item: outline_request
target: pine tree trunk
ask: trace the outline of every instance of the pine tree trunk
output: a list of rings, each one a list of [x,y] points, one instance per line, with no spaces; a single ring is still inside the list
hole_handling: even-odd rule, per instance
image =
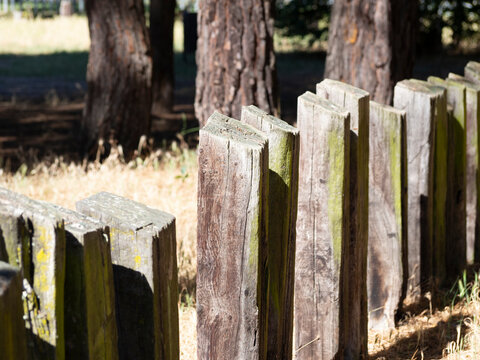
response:
[[[400,80],[411,77],[414,62],[415,38],[417,27],[417,14],[418,0],[335,0],[333,7],[329,36],[329,48],[326,63],[325,77],[346,82],[370,92],[372,100],[385,104],[391,104],[394,85]]]
[[[174,84],[174,64],[173,37],[175,10],[176,0],[151,0],[150,5],[150,39],[152,47],[153,72],[152,83],[152,114],[159,115],[163,113],[172,111],[174,102],[173,94]]]
[[[275,4],[273,0],[245,0],[240,3],[233,0],[199,0],[198,27],[199,36],[196,57],[197,66],[195,112],[200,124],[204,125],[210,115],[216,110],[226,115],[239,119],[242,105],[254,105],[271,114],[278,115],[278,107],[275,57],[273,47],[273,40],[274,22],[273,13]]]
[[[151,83],[152,63],[150,55],[150,44],[145,23],[143,0],[87,0],[86,5],[91,41],[90,53],[87,71],[87,77],[88,89],[83,121],[83,131],[86,149],[91,154],[96,151],[98,140],[103,139],[106,143],[112,138],[122,145],[126,157],[130,157],[137,146],[140,136],[148,133],[150,126],[151,96]]]

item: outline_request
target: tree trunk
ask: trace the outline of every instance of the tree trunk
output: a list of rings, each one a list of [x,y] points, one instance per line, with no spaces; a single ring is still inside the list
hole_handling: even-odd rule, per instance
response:
[[[152,83],[152,114],[157,115],[167,112],[171,112],[173,108],[174,68],[173,35],[175,10],[176,0],[151,0],[150,5],[150,39],[152,47],[153,72]]]
[[[276,67],[273,43],[274,19],[273,20],[274,0],[245,0],[240,3],[232,0],[199,0],[198,27],[199,36],[196,57],[197,66],[195,112],[200,124],[204,125],[211,114],[217,110],[228,116],[240,119],[242,105],[254,105],[271,114],[278,115],[278,105],[276,81]]]
[[[148,133],[150,126],[152,61],[150,55],[150,45],[145,22],[143,0],[87,0],[86,5],[91,41],[90,53],[87,71],[88,90],[83,122],[84,143],[91,155],[97,149],[99,139],[109,140],[113,139],[122,145],[126,157],[130,157],[137,146],[141,135]]]
[[[414,62],[415,38],[417,27],[417,14],[418,0],[336,0],[333,6],[331,23],[329,31],[329,48],[326,63],[325,77],[346,82],[366,90],[371,93],[371,99],[384,104],[391,104],[394,84],[399,81],[411,76]]]

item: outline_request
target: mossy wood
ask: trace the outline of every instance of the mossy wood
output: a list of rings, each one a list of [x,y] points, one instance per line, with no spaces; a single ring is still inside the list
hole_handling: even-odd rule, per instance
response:
[[[480,104],[480,85],[468,80],[462,76],[450,73],[449,78],[466,86],[466,154],[466,255],[467,263],[471,264],[475,261],[480,260],[479,247],[480,249],[479,199],[478,197],[480,184],[479,167],[479,138]]]
[[[111,252],[115,289],[116,312],[118,333],[118,351],[120,359],[140,359],[175,360],[179,358],[178,291],[175,222],[175,218],[171,215],[113,194],[102,192],[80,201],[76,205],[78,211],[99,220],[110,227]]]
[[[354,319],[348,303],[348,292],[357,279],[355,273],[349,273],[349,254],[350,231],[349,227],[350,205],[349,201],[350,115],[346,110],[308,91],[298,98],[298,127],[302,137],[300,143],[297,236],[295,267],[295,358],[300,360],[305,359],[332,359],[336,357],[343,358],[344,348],[349,339],[346,335],[347,326],[350,321],[359,322],[358,318]]]
[[[268,219],[268,256],[267,271],[269,300],[268,307],[268,334],[267,359],[282,359],[287,360],[292,358],[293,314],[293,306],[296,233],[295,229],[297,213],[298,179],[299,135],[298,129],[277,118],[270,115],[256,107],[252,105],[242,108],[241,121],[250,125],[266,133],[268,138],[269,166],[269,193],[268,206],[269,210]]]
[[[215,112],[200,133],[199,152],[197,252],[197,356],[199,360],[231,359],[238,360],[266,359],[267,339],[267,328],[266,307],[268,302],[266,284],[267,241],[268,236],[268,141],[265,134],[248,125]]]
[[[350,242],[349,247],[350,257],[348,271],[352,278],[349,286],[348,305],[350,320],[347,325],[346,338],[346,347],[344,356],[355,359],[367,357],[368,328],[367,291],[366,279],[367,275],[368,221],[368,199],[369,125],[369,93],[353,86],[334,80],[326,79],[317,85],[317,95],[328,99],[335,104],[346,109],[350,114]]]
[[[465,67],[464,71],[465,77],[466,79],[475,83],[480,84],[480,62],[470,61],[469,61]]]
[[[407,205],[406,112],[371,101],[370,106],[369,201],[369,227],[367,276],[369,327],[378,330],[394,328],[395,324],[395,314],[401,303],[403,290],[406,290],[407,272],[407,230],[407,220],[406,215]]]
[[[0,261],[0,349],[2,359],[27,360],[27,355],[26,334],[23,316],[22,285],[22,275],[20,269],[12,266],[5,262]],[[0,239],[0,243],[4,240]]]
[[[436,193],[434,190],[435,154],[436,126],[439,121],[443,127],[441,131],[446,131],[446,108],[445,89],[434,86],[425,81],[409,80],[403,80],[395,85],[394,96],[394,107],[406,111],[407,125],[407,137],[408,209],[407,213],[408,223],[407,227],[408,249],[408,280],[406,294],[407,302],[415,302],[419,300],[423,289],[427,289],[432,276],[433,255],[434,214],[438,214],[437,231],[444,228],[444,207],[446,196],[446,178],[442,177],[437,180]],[[445,174],[446,164],[446,154],[441,153],[445,159],[443,163],[437,161],[437,164],[444,164],[444,168],[435,170]],[[444,144],[442,149],[446,149],[446,135],[442,132],[441,140]],[[434,212],[434,197],[436,201],[436,212]]]
[[[30,355],[34,359],[65,359],[64,312],[65,251],[65,233],[63,220],[59,217],[52,214],[43,204],[0,187],[0,207],[9,209],[14,208],[21,212],[21,221],[17,218],[6,221],[5,211],[0,224],[6,244],[6,249],[14,249],[18,255],[8,254],[10,261],[16,264],[24,264],[22,271],[25,281],[24,313],[27,330],[27,343]],[[20,224],[16,231],[12,224]],[[29,235],[24,238],[25,227]]]
[[[442,86],[447,90],[446,94],[447,104],[452,110],[452,117],[448,118],[447,166],[447,195],[445,216],[446,228],[446,236],[444,246],[444,252],[445,258],[443,262],[445,269],[439,273],[444,273],[448,284],[455,280],[461,273],[466,265],[466,130],[466,89],[465,85],[458,81],[451,79],[444,80],[436,77],[429,77],[428,81],[437,86]],[[438,267],[434,262],[434,274],[437,279],[441,281],[436,274]],[[434,239],[434,248],[443,245]],[[440,144],[439,142],[436,150],[438,153]]]
[[[42,203],[51,212],[64,220],[66,236],[66,260],[64,305],[65,309],[65,351],[67,359],[109,359],[114,360],[118,358],[117,329],[115,315],[115,302],[113,273],[109,237],[109,229],[98,221],[77,212],[46,203]]]

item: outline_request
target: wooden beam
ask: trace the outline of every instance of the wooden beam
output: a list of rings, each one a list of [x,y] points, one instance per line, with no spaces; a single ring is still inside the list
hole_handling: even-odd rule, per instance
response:
[[[298,98],[298,127],[302,137],[300,146],[297,235],[297,246],[295,264],[295,359],[332,359],[336,356],[342,356],[349,339],[346,335],[347,324],[351,321],[358,322],[358,318],[354,319],[347,300],[350,287],[357,280],[355,274],[349,272],[349,253],[348,249],[350,233],[349,227],[350,207],[349,187],[350,131],[350,116],[347,111],[312,93],[308,92]]]
[[[178,288],[175,224],[175,218],[171,215],[136,202],[113,194],[102,192],[76,203],[77,211],[100,220],[110,227],[111,251],[115,287],[116,311],[118,331],[119,359],[179,359]]]
[[[200,130],[199,157],[197,251],[197,355],[199,360],[227,359],[238,360],[265,359],[267,344],[266,308],[268,301],[266,289],[266,273],[268,226],[268,141],[265,135],[248,125],[215,112],[209,119],[206,126]]]
[[[478,62],[473,61],[469,61],[465,67],[464,71],[466,79],[475,83],[480,84],[480,63]]]
[[[268,257],[267,270],[269,301],[268,306],[268,334],[267,359],[292,359],[294,282],[295,264],[296,223],[297,211],[298,183],[299,130],[281,120],[270,115],[253,105],[242,108],[241,121],[248,124],[265,133],[268,138],[269,166],[269,193],[268,206],[269,210],[268,227]]]

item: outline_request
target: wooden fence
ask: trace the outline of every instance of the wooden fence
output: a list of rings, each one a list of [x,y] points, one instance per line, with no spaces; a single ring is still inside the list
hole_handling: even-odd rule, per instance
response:
[[[455,279],[467,265],[480,257],[478,176],[480,63],[468,63],[464,76],[450,74],[448,79],[404,80],[395,86],[393,107],[370,101],[368,92],[328,78],[317,85],[317,94],[307,92],[298,98],[297,129],[253,106],[244,107],[239,121],[215,112],[200,133],[198,194],[197,359],[366,359],[368,328],[383,329],[394,327],[396,311]],[[112,194],[100,193],[77,203],[77,213],[0,189],[0,346],[7,359],[179,359],[178,289],[175,229],[173,216]]]

